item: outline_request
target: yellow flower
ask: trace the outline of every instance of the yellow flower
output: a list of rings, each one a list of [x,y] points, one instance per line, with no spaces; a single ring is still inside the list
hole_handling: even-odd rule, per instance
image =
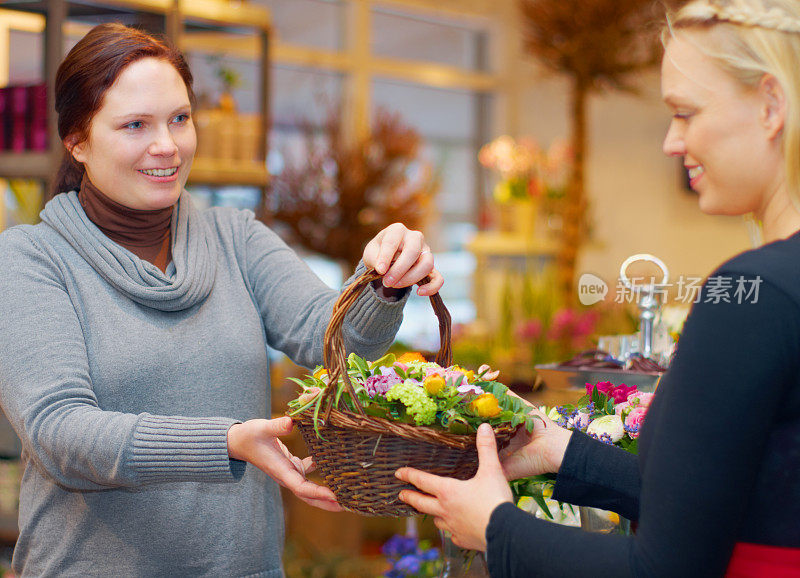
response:
[[[313,377],[317,379],[323,379],[323,377],[328,375],[328,370],[323,367],[317,370],[313,373]]]
[[[517,507],[525,511],[530,513],[534,513],[537,508],[537,504],[531,496],[523,496],[518,500]]]
[[[445,379],[441,376],[437,374],[431,374],[424,379],[423,384],[427,392],[431,395],[437,395],[444,389],[445,385]]]
[[[406,364],[413,362],[426,362],[426,359],[418,352],[405,352],[395,361]]]
[[[470,403],[469,407],[474,413],[480,417],[493,417],[497,415],[501,412],[497,398],[492,393],[485,393],[478,396]]]
[[[475,379],[475,375],[473,370],[467,370],[457,365],[453,365],[450,369],[453,371],[457,371],[463,373],[465,380],[469,383],[474,383]]]
[[[551,497],[553,493],[553,488],[549,486],[542,489],[542,493],[543,497],[547,498],[551,498]]]

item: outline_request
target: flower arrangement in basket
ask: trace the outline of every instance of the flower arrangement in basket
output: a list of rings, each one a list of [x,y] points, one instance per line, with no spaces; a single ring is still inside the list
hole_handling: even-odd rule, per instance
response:
[[[324,365],[302,380],[293,380],[303,388],[298,398],[290,402],[288,414],[297,424],[326,485],[331,488],[343,508],[366,515],[387,516],[407,516],[419,513],[398,499],[399,490],[413,488],[394,476],[396,469],[409,465],[439,475],[467,479],[475,474],[478,465],[475,436],[479,424],[485,422],[493,426],[500,447],[505,447],[521,424],[533,431],[533,418],[523,400],[508,394],[505,385],[495,381],[497,374],[484,365],[476,373],[451,364],[450,317],[438,293],[430,297],[439,322],[441,345],[434,364],[417,355],[396,357],[391,353],[371,363],[352,353],[346,359],[341,330],[345,315],[363,289],[381,276],[370,269],[343,291],[336,303],[324,339]]]

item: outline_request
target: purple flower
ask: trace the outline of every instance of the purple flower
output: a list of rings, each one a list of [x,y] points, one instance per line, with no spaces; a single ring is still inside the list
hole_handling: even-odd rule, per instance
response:
[[[415,552],[417,547],[417,541],[415,537],[396,534],[384,543],[381,549],[384,555],[390,557],[401,557]]]
[[[421,560],[416,554],[409,554],[400,558],[394,566],[395,569],[406,574],[416,574],[421,569]]]
[[[590,422],[590,414],[582,412],[578,412],[569,419],[568,427],[570,427],[571,422],[571,429],[585,430]]]

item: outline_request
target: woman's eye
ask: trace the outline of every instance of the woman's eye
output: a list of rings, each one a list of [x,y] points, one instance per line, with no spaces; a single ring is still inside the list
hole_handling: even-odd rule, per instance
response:
[[[142,121],[132,121],[134,122],[127,123],[123,128],[131,129],[135,130],[143,128],[144,125]]]
[[[673,118],[682,120],[686,120],[690,118],[693,114],[689,112],[676,112],[673,114]]]
[[[183,113],[178,115],[172,121],[176,123],[181,124],[187,122],[189,119],[189,114]]]

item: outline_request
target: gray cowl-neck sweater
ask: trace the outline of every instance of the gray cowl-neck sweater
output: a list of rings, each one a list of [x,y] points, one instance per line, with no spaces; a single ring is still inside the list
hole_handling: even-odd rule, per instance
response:
[[[214,209],[198,212],[184,191],[172,221],[172,262],[164,272],[108,239],[86,216],[74,191],[56,196],[43,210],[40,225],[14,227],[0,234],[0,402],[22,442],[24,470],[20,499],[20,535],[14,555],[14,570],[22,576],[280,576],[283,541],[282,507],[277,485],[257,468],[228,458],[226,436],[230,424],[270,414],[268,344],[308,367],[321,362],[323,333],[336,297],[280,239],[248,211]],[[401,320],[404,301],[387,303],[369,289],[351,310],[343,332],[349,348],[371,358],[388,348]]]

